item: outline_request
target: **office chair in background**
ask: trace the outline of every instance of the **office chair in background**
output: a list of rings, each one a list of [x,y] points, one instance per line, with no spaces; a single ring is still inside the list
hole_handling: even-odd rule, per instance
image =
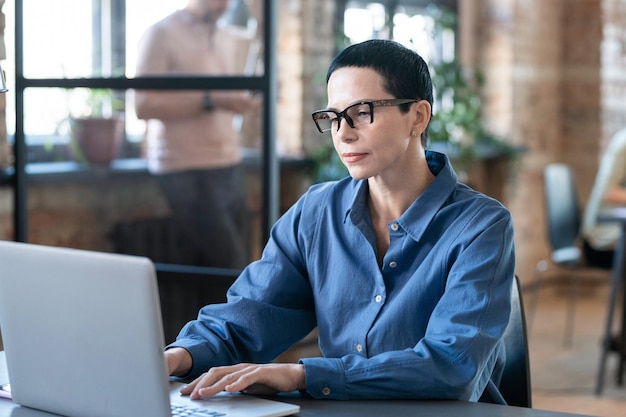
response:
[[[570,292],[567,310],[564,337],[564,344],[569,347],[572,342],[578,289],[581,274],[588,274],[602,272],[608,276],[609,270],[604,268],[596,267],[587,264],[580,246],[580,237],[581,215],[574,175],[569,165],[562,163],[553,163],[546,166],[543,173],[544,181],[544,191],[547,227],[547,234],[551,249],[550,259],[539,261],[536,268],[536,279],[533,285],[533,295],[528,307],[529,328],[534,320],[537,301],[543,278],[551,265],[568,272],[570,284]]]

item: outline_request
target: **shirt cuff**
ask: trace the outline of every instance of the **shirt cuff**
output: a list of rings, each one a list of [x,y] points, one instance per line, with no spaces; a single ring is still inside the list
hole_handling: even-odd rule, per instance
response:
[[[207,353],[206,348],[201,344],[194,340],[182,339],[184,340],[178,340],[165,347],[166,350],[172,348],[177,347],[186,349],[190,354],[192,358],[192,366],[190,370],[186,375],[179,377],[181,379],[187,379],[185,380],[193,379],[205,372],[212,366],[208,363],[204,363],[200,358],[204,358],[211,357],[211,355]]]
[[[316,399],[346,399],[345,380],[345,375],[341,359],[320,357],[318,358],[310,358],[302,359],[298,362],[303,364],[305,369],[306,393]]]

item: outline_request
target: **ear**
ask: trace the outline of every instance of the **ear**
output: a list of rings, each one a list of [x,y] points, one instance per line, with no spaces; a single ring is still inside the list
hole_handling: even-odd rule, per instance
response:
[[[420,100],[419,102],[413,103],[410,111],[416,116],[413,123],[412,128],[415,132],[416,130],[419,136],[425,131],[427,127],[431,117],[431,106],[429,102],[425,100]]]

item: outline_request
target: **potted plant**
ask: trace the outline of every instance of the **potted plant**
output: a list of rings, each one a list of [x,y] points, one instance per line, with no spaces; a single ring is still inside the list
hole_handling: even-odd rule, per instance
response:
[[[479,91],[482,85],[482,75],[476,71],[469,71],[455,60],[450,62],[442,62],[431,67],[435,98],[436,108],[433,114],[429,128],[429,142],[431,148],[440,149],[444,152],[449,154],[457,171],[464,172],[476,160],[489,155],[497,155],[503,157],[512,157],[517,153],[517,149],[487,130],[481,119],[481,112],[482,104]]]
[[[124,134],[123,101],[117,97],[111,89],[89,89],[84,101],[85,105],[79,115],[69,117],[70,135],[71,139],[70,146],[73,157],[77,160],[87,165],[109,165],[117,156]]]
[[[502,162],[508,167],[521,150],[488,131],[482,118],[481,111],[482,106],[481,93],[483,78],[479,71],[466,68],[453,56],[451,60],[431,63],[430,67],[435,100],[431,122],[429,126],[429,141],[428,148],[447,154],[462,181],[476,182],[484,182],[482,178],[476,181],[470,176],[490,177],[489,173],[483,175],[482,171],[491,171]],[[318,182],[340,178],[347,175],[347,171],[333,150],[332,143],[319,148],[312,157],[316,162],[316,169],[313,174],[314,181]],[[426,10],[433,20],[432,32],[434,38],[445,31],[454,30],[456,26],[456,14],[442,7],[431,6]],[[476,188],[488,188],[490,194],[500,196],[499,185],[482,185]]]
[[[429,129],[429,146],[449,154],[456,169],[462,174],[466,172],[472,163],[482,158],[496,156],[509,159],[515,156],[520,150],[503,139],[488,131],[482,119],[481,110],[483,106],[481,95],[484,80],[482,72],[464,67],[455,56],[452,60],[436,62],[430,66],[434,92],[435,106]],[[457,17],[455,13],[442,7],[431,6],[427,9],[434,22],[433,33],[441,33],[447,30],[455,30]]]

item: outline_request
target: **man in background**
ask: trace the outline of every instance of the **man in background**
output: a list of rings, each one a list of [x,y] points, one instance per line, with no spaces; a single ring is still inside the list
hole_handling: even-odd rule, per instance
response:
[[[195,249],[196,265],[242,269],[249,261],[248,249],[249,245],[244,180],[238,134],[233,125],[233,117],[258,107],[259,101],[246,93],[235,91],[159,91],[137,90],[135,108],[138,118],[147,120],[147,156],[149,169],[155,176],[171,208],[176,224]],[[230,0],[189,0],[186,7],[171,14],[149,28],[141,39],[136,76],[182,75],[215,76],[231,75],[238,72],[236,54],[239,41],[232,33],[218,25],[218,20],[228,8]]]

